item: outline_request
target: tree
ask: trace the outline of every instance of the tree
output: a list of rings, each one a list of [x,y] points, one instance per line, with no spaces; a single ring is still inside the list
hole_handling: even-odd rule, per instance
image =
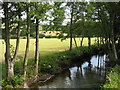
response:
[[[21,12],[21,8],[19,3],[14,3],[16,4],[5,2],[3,4],[4,16],[3,23],[5,23],[5,37],[6,49],[5,56],[6,70],[7,79],[9,79],[14,76],[14,65],[17,55],[19,46],[20,32],[20,24]],[[11,56],[10,47],[11,49],[10,42],[10,30],[13,26],[11,25],[14,23],[17,22],[18,23],[17,30],[17,35],[16,46],[15,50],[13,54],[13,56]],[[18,16],[18,21],[14,20],[12,16]],[[16,15],[15,12],[13,8],[15,8],[16,6],[16,12],[18,12]],[[10,10],[14,12],[9,12]],[[9,4],[9,8],[8,6]]]
[[[35,10],[34,11],[35,15],[33,15],[36,20],[36,25],[35,23],[36,28],[35,26],[36,32],[36,44],[35,57],[35,65],[34,63],[35,68],[34,69],[36,74],[38,75],[38,71],[39,67],[38,69],[39,61],[39,28],[40,20],[43,21],[47,19],[45,19],[47,15],[46,16],[46,12],[50,9],[50,5],[48,3],[44,3],[38,2],[33,4],[35,5],[34,6]],[[39,12],[39,13],[38,14],[38,12]]]
[[[13,71],[14,67],[13,69],[13,63],[11,59],[10,52],[10,34],[9,23],[8,10],[8,2],[4,2],[3,4],[4,14],[5,20],[4,18],[5,26],[5,38],[6,48],[5,57],[6,69],[7,77],[8,79],[13,76],[14,76],[14,69]]]
[[[25,81],[26,77],[26,72],[27,68],[28,56],[29,49],[30,37],[30,14],[29,16],[30,8],[30,3],[26,3],[26,7],[27,21],[27,33],[26,31],[27,39],[26,48],[25,53],[23,67],[23,78]],[[25,86],[25,83],[24,84]]]
[[[112,59],[113,60],[117,60],[118,59],[116,50],[115,41],[116,36],[115,33],[115,26],[116,28],[115,24],[117,17],[116,16],[117,14],[116,9],[118,9],[118,2],[114,2],[110,3],[111,2],[107,3],[96,3],[96,10],[98,10],[98,19],[101,24],[102,27],[101,32],[103,34],[102,37],[104,37],[108,48],[110,53],[112,54],[110,56],[113,56],[111,57]],[[114,7],[111,7],[112,6]]]

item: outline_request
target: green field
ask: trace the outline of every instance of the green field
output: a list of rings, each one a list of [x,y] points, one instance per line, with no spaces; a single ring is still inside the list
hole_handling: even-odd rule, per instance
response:
[[[40,43],[39,45],[40,51],[40,55],[46,55],[51,53],[63,51],[69,49],[69,39],[67,39],[61,42],[61,40],[56,38],[51,38],[49,39],[40,39]],[[20,45],[18,55],[19,57],[23,58],[24,56],[26,44],[26,41],[28,40],[24,39],[20,39]],[[34,57],[35,47],[35,39],[30,39],[30,42],[29,55],[28,54],[29,58],[33,58]],[[0,61],[4,60],[5,47],[5,43],[4,40],[0,40],[0,45],[2,53],[1,51],[0,54],[1,52]],[[16,41],[15,39],[11,39],[10,42],[12,46],[13,44],[13,47],[15,47]],[[84,38],[83,46],[86,46],[88,42],[87,39],[88,38]],[[77,38],[76,38],[78,46],[80,45],[79,39]],[[95,41],[95,38],[92,38],[92,45]],[[75,48],[75,45],[73,41],[73,45]]]

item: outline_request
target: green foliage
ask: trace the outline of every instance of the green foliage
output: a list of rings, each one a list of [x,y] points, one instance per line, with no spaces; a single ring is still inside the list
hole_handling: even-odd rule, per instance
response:
[[[29,61],[28,59],[27,71],[27,78],[32,77],[34,74],[35,76],[34,69],[34,59],[30,59]]]
[[[101,87],[104,88],[120,88],[120,66],[116,65],[115,67],[110,70],[112,71],[108,73],[107,76],[108,81]]]
[[[39,34],[39,38],[42,38],[46,36],[43,34]]]
[[[23,80],[21,76],[16,76],[12,77],[8,80],[4,80],[6,79],[2,80],[2,87],[7,88],[20,87],[21,87],[21,86],[23,82]]]
[[[22,75],[23,69],[23,61],[17,61],[16,63],[15,61],[14,70],[15,75]]]
[[[5,63],[0,63],[1,67],[2,65],[2,70],[1,75],[2,73],[2,79],[5,79],[6,77],[6,68],[4,67],[6,67]]]

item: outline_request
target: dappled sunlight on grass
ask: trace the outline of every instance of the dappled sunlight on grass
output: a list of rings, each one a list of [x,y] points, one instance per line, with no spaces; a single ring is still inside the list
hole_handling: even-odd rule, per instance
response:
[[[40,41],[38,42],[40,42],[39,46],[40,50],[39,48],[40,54],[41,55],[45,55],[57,52],[59,52],[69,49],[69,39],[67,39],[63,41],[59,40],[61,39],[54,38],[51,38],[47,39],[39,39]],[[23,57],[24,57],[25,49],[26,45],[26,41],[28,40],[25,39],[20,39],[20,45],[19,49],[18,56]],[[35,57],[34,56],[35,50],[35,39],[30,39],[30,44],[29,53],[28,57],[31,58]],[[0,44],[2,46],[1,50],[2,48],[2,57],[1,55],[0,60],[4,60],[5,47],[5,43],[4,40],[0,40],[0,42],[3,42],[1,43]],[[16,44],[16,40],[15,39],[11,39],[10,41],[11,45],[13,45],[14,48]],[[89,39],[85,38],[84,37],[83,46],[87,46],[88,42],[87,40]],[[80,45],[80,41],[81,39],[76,38],[76,39],[78,46]],[[95,40],[95,38],[92,38],[92,42],[90,43],[94,44]],[[75,47],[74,40],[73,41],[73,47]]]

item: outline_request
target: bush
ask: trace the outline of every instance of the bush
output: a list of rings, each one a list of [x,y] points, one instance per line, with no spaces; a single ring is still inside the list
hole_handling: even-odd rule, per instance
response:
[[[40,64],[40,70],[43,72],[51,73],[52,74],[57,72],[60,68],[56,62],[59,60],[55,57],[49,56],[47,57],[43,57],[43,58]]]
[[[4,63],[0,63],[0,66],[2,66],[2,72],[0,72],[1,76],[2,74],[2,79],[5,79],[6,75],[6,67],[5,69],[6,65]]]
[[[11,35],[11,39],[17,39],[17,35]]]
[[[101,87],[104,88],[120,88],[120,66],[117,65],[113,68],[112,68],[111,72],[107,74],[107,82]]]
[[[39,38],[42,38],[46,36],[43,34],[39,34]]]
[[[23,35],[23,39],[26,39],[28,37],[24,36]]]
[[[15,62],[14,69],[15,76],[16,75],[22,75],[23,69],[23,61],[17,61],[19,62]]]
[[[46,38],[52,38],[52,36],[51,35],[47,35],[47,36],[44,37]]]
[[[11,79],[7,80],[3,79],[5,80],[2,80],[2,87],[7,88],[11,88],[21,86],[23,82],[23,80],[21,76],[13,76],[15,77],[11,77]]]

